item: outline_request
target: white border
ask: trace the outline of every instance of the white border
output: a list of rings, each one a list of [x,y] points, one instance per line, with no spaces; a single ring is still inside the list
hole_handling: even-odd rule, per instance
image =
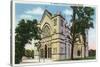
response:
[[[52,5],[50,4],[55,5],[57,5],[62,6],[60,5],[65,6],[61,4],[66,4],[64,5],[68,4],[67,5],[70,3],[57,3],[47,2],[43,2],[29,1],[22,1],[14,0],[16,1],[12,1],[12,19],[11,17],[12,21],[12,43],[11,44],[12,48],[11,46],[12,52],[12,56],[11,54],[12,58],[12,62],[11,65],[14,66],[22,66],[27,65],[25,66],[30,65],[41,65],[48,64],[52,64],[65,63],[63,64],[68,63],[82,62],[96,61],[97,61],[97,57],[98,59],[97,54],[98,54],[97,51],[98,50],[97,47],[97,34],[98,36],[97,31],[98,31],[97,26],[97,6],[96,5],[92,5],[88,4],[90,5],[86,4],[83,4],[84,7],[85,6],[91,6],[92,8],[92,6],[96,8],[96,59],[92,60],[79,60],[75,61],[77,60],[72,61],[74,60],[66,61],[54,62],[50,63],[52,62],[48,63],[34,63],[26,64],[28,63],[24,64],[15,64],[15,21],[16,23],[15,19],[16,21],[15,12],[15,3],[19,3],[32,4],[45,4]],[[73,4],[76,5],[82,5],[82,4]],[[74,5],[72,4],[71,4],[69,5]]]

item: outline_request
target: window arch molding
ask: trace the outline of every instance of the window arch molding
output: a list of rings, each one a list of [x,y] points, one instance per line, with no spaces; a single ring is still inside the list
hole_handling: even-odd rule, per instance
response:
[[[46,23],[45,23],[42,28],[42,33],[43,37],[46,37],[51,35],[51,29],[50,24]]]

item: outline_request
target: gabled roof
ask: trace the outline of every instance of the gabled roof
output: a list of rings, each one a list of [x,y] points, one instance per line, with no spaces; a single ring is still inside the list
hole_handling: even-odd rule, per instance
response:
[[[46,14],[51,20],[52,16],[52,15],[46,8],[40,21],[40,24]]]
[[[53,17],[52,13],[50,13],[46,8],[43,14],[41,21],[40,19],[40,24],[46,14],[50,19],[54,19],[52,18],[59,16],[65,20],[65,18],[60,14],[55,14]]]
[[[44,12],[46,12],[50,15],[52,16],[52,15],[46,8]]]

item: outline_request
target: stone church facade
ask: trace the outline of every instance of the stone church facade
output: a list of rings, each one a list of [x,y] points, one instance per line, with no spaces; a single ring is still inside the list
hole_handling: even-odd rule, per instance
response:
[[[70,59],[71,57],[71,44],[69,43],[69,39],[66,37],[71,35],[69,34],[70,32],[68,26],[68,25],[65,18],[62,16],[60,12],[57,13],[53,15],[54,14],[52,14],[47,10],[45,10],[41,20],[39,23],[39,25],[38,25],[42,31],[41,35],[42,39],[40,42],[41,42],[41,46],[40,50],[39,54],[40,52],[40,57],[43,58],[45,58],[53,60],[59,60]],[[73,57],[76,58],[84,58],[84,47],[83,43],[84,43],[82,39],[82,37],[83,36],[79,35],[79,38],[76,39],[81,41],[76,42],[74,45]],[[88,45],[86,48],[86,56],[88,56]]]

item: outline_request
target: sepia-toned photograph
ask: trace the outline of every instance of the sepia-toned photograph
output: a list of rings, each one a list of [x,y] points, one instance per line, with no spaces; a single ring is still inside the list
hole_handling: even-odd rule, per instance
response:
[[[12,6],[12,41],[11,50],[12,48],[11,55],[11,62],[13,65],[20,64],[29,64],[27,65],[34,64],[41,64],[48,63],[46,64],[53,63],[62,63],[62,62],[66,63],[72,61],[81,61],[96,60],[96,6],[80,4],[76,4],[56,3],[49,3],[37,2],[19,1],[13,1],[11,6]]]

